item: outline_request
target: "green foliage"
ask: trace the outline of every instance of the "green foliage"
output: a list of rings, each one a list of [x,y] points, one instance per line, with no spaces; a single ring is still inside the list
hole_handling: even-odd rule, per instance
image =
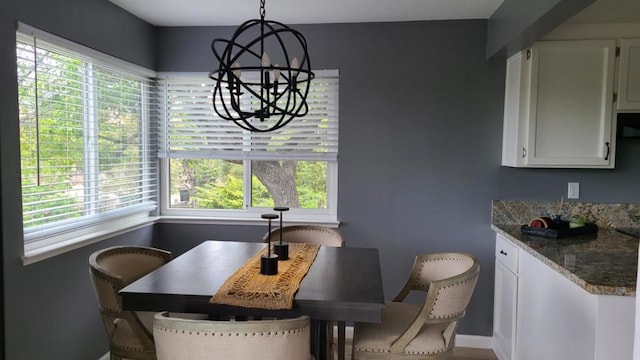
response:
[[[177,207],[189,207],[201,209],[242,209],[244,205],[243,166],[242,161],[228,161],[213,159],[170,159],[170,171],[172,202]],[[295,181],[302,208],[311,209],[317,209],[326,208],[326,195],[327,163],[322,161],[297,161]],[[275,204],[273,197],[259,179],[254,175],[251,182],[251,206],[256,207],[272,208]],[[176,200],[180,190],[188,190],[190,197],[189,202],[177,204]]]
[[[298,191],[302,208],[319,209],[327,207],[326,200],[327,163],[319,161],[309,162],[300,161],[298,163],[297,172],[295,178],[296,184]]]
[[[256,176],[252,176],[252,207],[258,207],[271,208],[275,206],[274,201],[266,186],[264,186]]]
[[[244,198],[243,193],[244,189],[242,165],[238,163],[216,159],[170,159],[171,194],[177,194],[181,190],[187,190],[190,195],[190,200],[185,206],[204,209],[242,209],[244,205]]]
[[[219,209],[242,209],[244,204],[243,195],[243,183],[242,179],[237,177],[231,173],[226,176],[226,178],[219,181],[207,183],[203,186],[196,188],[196,195],[193,197],[198,208]]]
[[[120,203],[133,204],[140,198],[143,175],[140,170],[142,163],[141,142],[142,106],[141,81],[124,77],[69,55],[39,48],[34,55],[33,46],[19,43],[17,47],[18,85],[20,117],[20,144],[24,223],[26,228],[84,215],[89,211],[99,212],[118,207]],[[89,85],[95,85],[92,91],[88,90]],[[94,207],[88,206],[89,201],[95,203]]]

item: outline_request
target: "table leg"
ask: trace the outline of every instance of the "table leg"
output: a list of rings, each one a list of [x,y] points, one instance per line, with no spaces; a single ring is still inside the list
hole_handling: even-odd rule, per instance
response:
[[[328,360],[328,349],[327,325],[327,321],[323,320],[315,320],[311,319],[311,351],[315,358],[315,360]]]
[[[337,321],[338,327],[338,360],[345,360],[345,330],[346,322],[342,321]]]

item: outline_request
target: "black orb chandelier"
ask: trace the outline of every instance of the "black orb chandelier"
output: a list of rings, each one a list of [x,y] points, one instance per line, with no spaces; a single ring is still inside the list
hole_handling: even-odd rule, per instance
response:
[[[226,120],[232,121],[241,128],[254,132],[266,132],[276,130],[288,124],[293,118],[305,116],[308,111],[307,97],[309,93],[310,83],[315,76],[311,70],[306,41],[301,33],[281,23],[275,21],[265,20],[265,0],[260,0],[260,19],[249,20],[240,25],[230,40],[222,39],[214,39],[211,45],[213,52],[219,63],[219,68],[208,75],[216,82],[213,94],[213,107],[217,115]],[[255,73],[260,75],[251,77]]]

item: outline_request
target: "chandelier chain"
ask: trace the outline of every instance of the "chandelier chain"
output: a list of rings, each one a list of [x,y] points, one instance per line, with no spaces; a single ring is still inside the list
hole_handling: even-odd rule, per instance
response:
[[[261,0],[260,3],[260,13],[261,19],[265,20],[264,19],[266,14],[265,7],[265,0]]]

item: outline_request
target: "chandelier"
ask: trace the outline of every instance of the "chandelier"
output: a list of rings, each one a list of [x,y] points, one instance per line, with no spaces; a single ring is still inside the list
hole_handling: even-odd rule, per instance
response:
[[[226,120],[232,121],[241,128],[254,132],[266,132],[276,130],[288,124],[293,118],[305,116],[308,111],[307,97],[309,93],[310,83],[315,76],[311,70],[306,41],[301,33],[281,23],[275,21],[265,20],[265,0],[260,0],[260,19],[248,20],[238,27],[230,40],[222,39],[214,39],[211,45],[213,52],[219,63],[219,68],[208,75],[216,82],[213,94],[213,107],[217,115]]]

